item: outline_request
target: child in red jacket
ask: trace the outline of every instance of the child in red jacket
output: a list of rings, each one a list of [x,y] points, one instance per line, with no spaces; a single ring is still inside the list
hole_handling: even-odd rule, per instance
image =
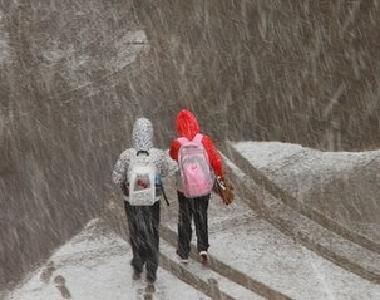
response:
[[[178,162],[180,171],[177,180],[177,189],[179,210],[178,215],[178,244],[177,253],[181,258],[183,263],[187,263],[190,250],[190,246],[192,237],[192,219],[194,219],[196,229],[197,241],[197,248],[203,262],[207,262],[208,240],[208,221],[207,216],[208,204],[211,193],[211,189],[204,195],[194,197],[187,195],[184,186],[184,173],[181,169],[181,148],[186,143],[197,140],[206,153],[208,163],[213,172],[219,179],[223,181],[223,174],[222,161],[220,156],[213,144],[211,138],[204,134],[199,133],[200,129],[196,117],[189,111],[184,109],[177,115],[176,126],[178,137],[172,141],[169,152],[169,156]]]

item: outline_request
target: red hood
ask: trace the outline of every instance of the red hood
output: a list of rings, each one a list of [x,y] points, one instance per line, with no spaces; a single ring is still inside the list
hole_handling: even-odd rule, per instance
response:
[[[189,111],[185,109],[183,109],[178,113],[176,121],[177,134],[181,137],[185,137],[191,140],[195,137],[196,134],[199,133],[199,125],[197,120],[195,116]]]

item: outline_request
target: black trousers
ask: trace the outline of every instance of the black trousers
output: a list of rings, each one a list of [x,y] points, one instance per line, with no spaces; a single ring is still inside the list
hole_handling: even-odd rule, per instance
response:
[[[160,202],[158,201],[152,206],[132,206],[127,202],[125,202],[125,209],[128,219],[129,237],[133,252],[132,266],[136,272],[142,272],[143,270],[144,264],[146,264],[147,276],[148,280],[155,281],[157,276],[159,249],[158,251],[159,243],[159,230],[160,208]]]
[[[178,219],[178,245],[177,254],[182,258],[188,259],[192,237],[192,220],[194,220],[197,238],[197,246],[198,252],[203,251],[207,251],[209,246],[208,241],[208,215],[207,213],[210,194],[205,196],[193,198],[186,198],[183,193],[178,191],[178,202],[179,206]]]

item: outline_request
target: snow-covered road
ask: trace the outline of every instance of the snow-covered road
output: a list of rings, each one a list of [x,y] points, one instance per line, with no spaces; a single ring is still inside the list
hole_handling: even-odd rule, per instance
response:
[[[128,243],[104,226],[98,218],[90,222],[84,230],[55,252],[49,259],[50,265],[54,267],[49,271],[49,263],[29,275],[25,282],[8,295],[5,299],[20,300],[60,300],[65,299],[92,300],[143,299],[146,285],[144,280],[132,281],[132,268],[129,263],[132,257],[132,250]],[[209,298],[163,269],[159,267],[155,294],[153,299],[167,300],[172,299],[179,299],[179,295],[182,300],[205,299]]]

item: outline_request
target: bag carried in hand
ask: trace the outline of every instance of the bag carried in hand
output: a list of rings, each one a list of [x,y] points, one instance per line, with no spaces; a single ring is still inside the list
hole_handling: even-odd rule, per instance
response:
[[[183,192],[186,197],[191,198],[203,196],[208,194],[211,192],[213,185],[214,177],[210,167],[207,153],[202,143],[203,135],[198,133],[191,141],[184,137],[178,138],[178,140],[181,145],[178,157],[179,167],[181,174]]]
[[[234,188],[223,179],[219,177],[216,180],[215,189],[214,191],[222,198],[223,204],[224,202],[227,206],[228,205],[232,203],[234,199],[234,195],[233,192]]]
[[[157,171],[155,162],[152,161],[149,156],[149,153],[145,151],[139,151],[136,156],[131,159],[128,172],[129,192],[129,197],[128,201],[130,205],[135,206],[151,206],[155,203],[156,199],[155,179]],[[143,153],[147,155],[139,155]]]

